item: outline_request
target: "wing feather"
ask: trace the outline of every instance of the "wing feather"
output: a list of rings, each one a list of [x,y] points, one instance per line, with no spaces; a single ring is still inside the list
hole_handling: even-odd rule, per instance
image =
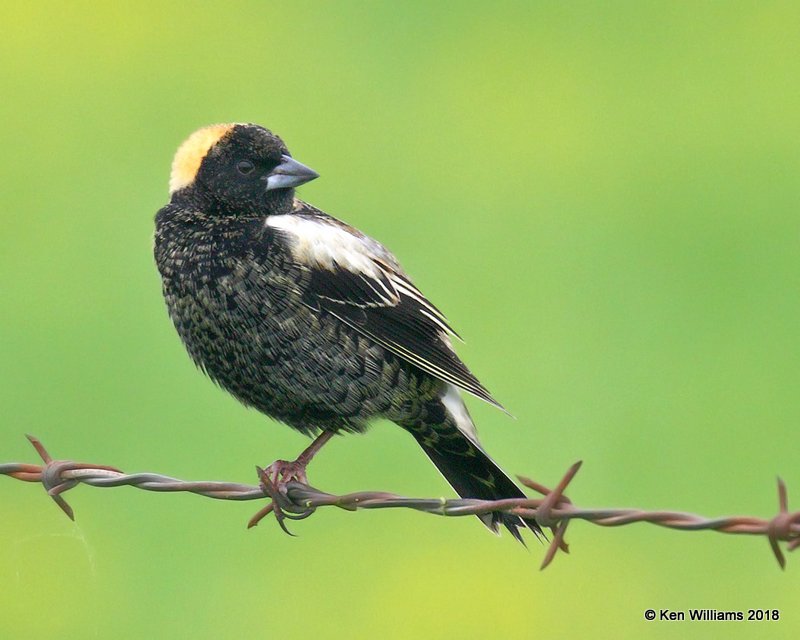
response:
[[[374,341],[392,353],[442,381],[452,384],[504,410],[461,360],[452,348],[448,336],[459,337],[440,310],[431,303],[403,272],[396,260],[382,245],[352,228],[303,203],[301,215],[296,207],[294,214],[267,218],[266,226],[275,228],[288,242],[294,259],[308,269],[310,276],[303,293],[304,302],[313,308],[326,311],[364,336]]]

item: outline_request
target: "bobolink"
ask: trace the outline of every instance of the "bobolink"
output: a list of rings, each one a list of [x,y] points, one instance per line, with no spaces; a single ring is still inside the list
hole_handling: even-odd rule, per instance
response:
[[[461,497],[482,499],[517,498],[525,495],[485,453],[459,391],[464,390],[496,406],[501,406],[455,354],[449,337],[456,335],[441,312],[425,298],[401,268],[395,257],[377,241],[295,197],[294,189],[319,175],[292,158],[282,139],[262,127],[251,124],[213,125],[196,131],[179,147],[172,165],[169,203],[156,214],[155,254],[169,315],[195,364],[240,401],[317,439],[293,462],[276,461],[269,469],[280,481],[305,480],[305,467],[318,449],[338,431],[363,432],[371,420],[385,417],[407,430]],[[501,523],[520,541],[519,526],[541,533],[535,522],[497,512],[480,517],[492,531]]]

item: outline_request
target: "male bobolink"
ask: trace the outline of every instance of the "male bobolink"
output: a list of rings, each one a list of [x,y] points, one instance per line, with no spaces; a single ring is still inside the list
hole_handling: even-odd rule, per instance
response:
[[[317,439],[294,462],[276,461],[269,469],[278,481],[305,480],[305,467],[316,452],[336,431],[363,431],[375,417],[391,420],[409,432],[461,497],[484,499],[515,498],[525,495],[485,453],[459,391],[463,390],[500,407],[454,352],[449,337],[456,335],[440,311],[427,300],[406,275],[393,255],[377,241],[295,197],[294,188],[319,176],[291,157],[282,139],[256,124],[212,125],[194,132],[178,149],[172,165],[169,203],[156,214],[155,256],[169,313],[193,361],[205,372],[240,401]],[[492,531],[501,523],[521,542],[520,526],[541,533],[535,522],[497,512],[480,517]]]

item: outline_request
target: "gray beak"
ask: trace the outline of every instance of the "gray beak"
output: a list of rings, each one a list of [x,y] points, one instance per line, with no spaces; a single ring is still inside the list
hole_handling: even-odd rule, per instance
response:
[[[275,167],[267,177],[267,190],[290,188],[296,187],[317,178],[319,174],[310,168],[304,165],[287,155],[282,155],[281,164]]]

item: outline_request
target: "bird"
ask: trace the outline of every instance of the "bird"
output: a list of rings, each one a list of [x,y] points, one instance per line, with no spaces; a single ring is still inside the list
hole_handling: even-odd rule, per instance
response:
[[[169,201],[155,216],[154,254],[168,313],[191,359],[203,372],[242,403],[315,439],[294,461],[277,460],[266,469],[275,482],[307,482],[306,467],[333,434],[364,431],[376,419],[388,419],[408,432],[461,498],[488,500],[526,497],[485,451],[463,398],[464,392],[504,410],[455,353],[452,338],[460,338],[441,311],[418,289],[389,250],[366,234],[296,197],[296,188],[318,177],[317,172],[293,158],[280,136],[254,123],[213,124],[195,131],[179,147],[170,166]],[[543,535],[535,520],[497,511],[478,516],[496,534],[502,524],[522,544],[521,528]]]

